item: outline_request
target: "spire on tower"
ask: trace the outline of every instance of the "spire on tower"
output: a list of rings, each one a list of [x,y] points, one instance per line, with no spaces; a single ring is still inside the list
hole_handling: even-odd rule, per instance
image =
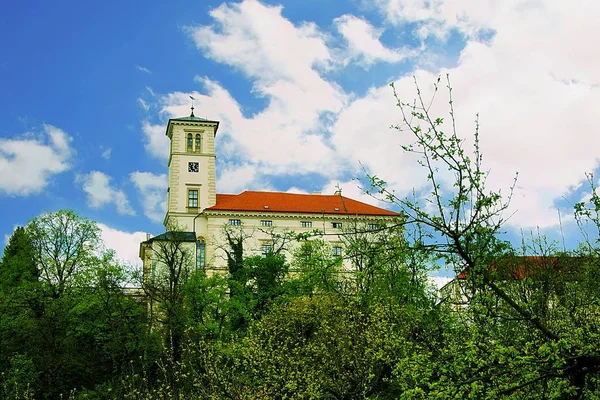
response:
[[[189,96],[192,101],[191,112],[191,113],[190,117],[194,117],[195,116],[194,113],[194,102],[195,98],[190,95],[191,96]]]

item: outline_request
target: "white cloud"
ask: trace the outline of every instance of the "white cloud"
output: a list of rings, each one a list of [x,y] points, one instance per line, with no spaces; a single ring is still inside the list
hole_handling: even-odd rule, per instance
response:
[[[362,62],[367,66],[369,66],[378,61],[383,61],[392,63],[400,61],[415,54],[413,51],[406,49],[390,49],[384,46],[379,39],[383,31],[375,29],[367,20],[351,15],[346,14],[333,20],[337,29],[347,41],[348,47],[349,59],[357,59]]]
[[[116,189],[110,185],[111,178],[107,175],[99,171],[93,171],[79,178],[83,183],[83,190],[86,191],[88,204],[91,208],[97,209],[109,204],[115,204],[118,213],[124,215],[135,215],[135,211],[131,207],[125,193],[121,190]]]
[[[251,190],[257,186],[261,187],[262,190],[267,190],[271,187],[259,178],[256,165],[249,163],[245,163],[240,165],[232,164],[224,164],[220,166],[219,177],[217,184],[219,193],[238,193],[247,190]]]
[[[322,194],[329,195],[335,194],[339,190],[341,190],[341,194],[345,197],[350,198],[365,203],[384,208],[389,208],[389,205],[365,193],[359,182],[353,180],[351,181],[341,182],[335,181],[331,181],[324,186],[321,191]]]
[[[584,172],[597,168],[600,136],[596,134],[596,111],[600,105],[600,76],[597,72],[600,53],[589,52],[600,29],[600,3],[579,4],[556,1],[537,2],[514,0],[499,2],[491,0],[383,0],[376,2],[387,17],[386,29],[405,29],[407,22],[414,23],[417,38],[436,37],[446,39],[452,29],[464,34],[464,47],[450,69],[429,67],[430,72],[418,70],[397,77],[397,88],[403,100],[411,101],[416,94],[411,75],[416,74],[426,99],[438,75],[450,72],[454,88],[453,97],[459,135],[466,138],[472,137],[475,116],[479,111],[481,120],[480,137],[485,169],[491,168],[490,188],[509,188],[516,170],[520,175],[512,206],[520,211],[510,219],[510,224],[517,227],[552,226],[557,223],[554,201],[582,180]],[[262,189],[268,187],[263,176],[317,173],[331,182],[348,181],[348,176],[362,176],[364,170],[384,178],[400,198],[426,185],[424,171],[417,166],[415,157],[404,153],[399,146],[411,141],[408,133],[387,129],[402,120],[388,86],[372,88],[363,96],[348,94],[325,73],[339,66],[339,49],[332,48],[328,35],[312,23],[294,24],[282,16],[280,7],[266,6],[254,0],[235,4],[223,4],[210,12],[215,25],[188,28],[198,48],[208,57],[238,70],[252,82],[254,95],[265,100],[265,107],[249,116],[223,85],[204,77],[197,78],[206,93],[172,93],[160,98],[163,116],[188,115],[190,94],[198,98],[199,115],[222,121],[217,139],[217,153],[227,161],[220,171],[219,191],[239,191],[245,188]],[[380,32],[369,21],[346,14],[333,22],[358,57],[375,62],[394,58],[397,50],[386,48],[379,40]],[[147,150],[165,160],[168,152],[168,141],[164,136],[164,127],[146,124]],[[441,92],[431,110],[433,115],[448,119],[447,96]],[[437,56],[425,46],[419,49],[420,61]],[[450,177],[445,173],[442,183],[448,186]]]
[[[154,157],[166,163],[168,158],[170,145],[168,137],[165,134],[165,127],[161,124],[152,124],[145,120],[142,124],[142,128],[145,138],[145,150]]]
[[[151,74],[151,71],[147,68],[143,66],[136,65],[135,67],[138,71],[143,72],[149,74]]]
[[[414,20],[426,20],[432,15],[446,26],[454,26],[470,37],[461,53],[456,67],[431,73],[416,71],[426,98],[438,73],[450,72],[454,89],[453,97],[459,135],[466,138],[473,136],[475,114],[480,113],[481,124],[480,137],[485,169],[492,169],[488,182],[491,188],[503,188],[505,196],[516,172],[520,173],[511,210],[519,210],[508,222],[517,227],[549,227],[559,223],[554,201],[566,193],[583,178],[583,173],[597,168],[600,136],[596,134],[596,111],[600,104],[600,76],[597,71],[600,55],[588,52],[594,45],[595,33],[600,35],[600,21],[591,15],[600,15],[600,5],[587,6],[561,2],[527,3],[523,2],[391,1],[386,3]],[[401,121],[399,110],[392,110],[395,101],[389,98],[390,89],[384,87],[371,91],[342,111],[332,132],[338,153],[357,155],[369,171],[382,175],[400,195],[405,195],[410,187],[422,187],[424,177],[415,167],[414,160],[401,153],[398,144],[410,141],[403,133],[388,131],[383,127]],[[416,96],[412,77],[398,77],[397,88],[404,101],[410,101]],[[448,119],[447,94],[440,92],[431,114]],[[494,30],[495,35],[484,44],[474,33],[479,27]],[[364,131],[372,131],[369,140],[362,140]],[[372,121],[381,127],[373,132]]]
[[[106,160],[110,160],[111,154],[112,153],[112,149],[110,148],[106,148],[106,149],[102,151],[101,156]]]
[[[289,193],[300,194],[308,194],[308,192],[307,191],[297,187],[291,187],[285,192]]]
[[[255,1],[247,1],[237,4],[223,4],[209,13],[216,23],[212,26],[203,26],[188,28],[198,47],[210,58],[239,70],[252,80],[254,95],[267,99],[267,107],[249,118],[244,116],[239,105],[218,83],[206,78],[197,78],[207,91],[206,96],[196,93],[174,93],[165,98],[164,111],[169,115],[186,115],[189,104],[189,94],[197,98],[198,115],[224,119],[224,124],[220,127],[219,140],[227,140],[229,148],[235,154],[272,173],[315,172],[325,170],[335,171],[337,167],[322,131],[322,116],[326,113],[337,113],[344,105],[348,98],[338,85],[324,78],[319,72],[336,63],[326,44],[326,36],[312,23],[295,25],[281,15],[281,7],[267,6]]]
[[[137,101],[141,108],[147,111],[150,109],[150,106],[143,98],[139,97],[138,96]]]
[[[115,250],[117,257],[122,261],[132,266],[141,267],[142,264],[139,258],[139,247],[141,242],[146,240],[146,233],[138,231],[132,232],[121,231],[110,227],[102,223],[98,223],[98,226],[101,230],[101,236],[104,243],[107,248]]]
[[[20,138],[6,139],[0,139],[0,191],[10,195],[24,196],[38,193],[47,187],[54,175],[67,171],[70,167],[69,161],[73,152],[70,146],[71,137],[59,128],[45,124],[43,128],[43,135],[36,137],[32,134],[27,134]]]
[[[148,86],[145,87],[145,88],[152,97],[156,97],[156,94],[152,88]]]
[[[500,2],[488,0],[376,0],[374,4],[381,10],[390,23],[401,25],[407,22],[418,23],[418,27],[414,33],[418,37],[422,39],[432,36],[443,40],[447,39],[451,29],[456,29],[471,38],[476,38],[483,29],[493,28],[493,22],[496,17],[504,13],[513,11],[519,12],[524,9],[529,8],[534,9],[538,7],[538,2],[527,0],[508,0]]]
[[[148,218],[154,222],[162,222],[166,212],[166,198],[167,178],[166,174],[157,175],[149,172],[144,172],[136,171],[130,174],[130,180],[133,182],[139,193],[145,214]]]

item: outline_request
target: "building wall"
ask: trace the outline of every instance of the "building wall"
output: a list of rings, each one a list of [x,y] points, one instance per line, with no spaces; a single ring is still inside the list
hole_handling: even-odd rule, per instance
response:
[[[319,238],[333,246],[344,247],[344,241],[339,235],[350,234],[350,229],[358,224],[363,230],[370,224],[385,224],[389,225],[398,221],[397,217],[381,217],[313,214],[238,212],[215,212],[208,210],[204,215],[197,219],[196,226],[196,235],[206,241],[206,269],[222,270],[226,268],[227,260],[224,248],[228,248],[229,244],[224,233],[226,229],[236,233],[242,232],[244,239],[244,256],[262,255],[261,245],[268,244],[278,245],[277,238],[273,244],[274,235],[285,235],[289,238],[293,238],[293,234],[310,234],[317,230],[319,234],[309,236],[313,238]],[[286,243],[284,253],[289,260],[301,243],[294,239]],[[241,225],[230,225],[230,220],[241,220]],[[272,226],[262,226],[260,221],[272,221]],[[332,227],[333,222],[342,223],[341,229]],[[301,222],[312,222],[312,227],[303,227]]]
[[[262,244],[270,244],[278,248],[282,243],[276,236],[287,238],[283,253],[290,262],[295,251],[302,243],[295,238],[295,234],[307,234],[309,239],[322,239],[331,246],[341,247],[343,259],[345,255],[343,235],[351,235],[354,228],[362,231],[369,230],[369,224],[384,225],[388,226],[399,222],[398,217],[355,216],[290,213],[226,212],[217,212],[208,210],[196,217],[194,225],[196,237],[199,241],[203,241],[205,252],[204,258],[205,262],[204,267],[209,274],[227,272],[227,256],[225,250],[230,248],[225,233],[226,229],[238,238],[241,233],[243,239],[244,257],[262,255]],[[156,252],[159,247],[159,241],[148,245],[142,245],[145,251],[142,257],[146,273],[164,268],[157,257]],[[185,243],[183,247],[187,249],[190,256],[190,268],[195,268],[197,255],[195,243]],[[178,230],[193,232],[192,225],[187,225],[194,219],[185,214],[178,226]],[[343,265],[345,271],[354,269],[350,261],[345,259]],[[239,220],[242,225],[230,225],[230,220]],[[260,221],[272,221],[272,226],[263,226]],[[342,224],[341,228],[332,228],[333,222]],[[303,227],[302,222],[311,222],[313,226]],[[176,215],[172,215],[173,221],[179,220]]]

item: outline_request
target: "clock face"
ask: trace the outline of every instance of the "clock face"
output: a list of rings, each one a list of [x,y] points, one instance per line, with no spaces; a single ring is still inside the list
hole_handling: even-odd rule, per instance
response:
[[[199,163],[197,162],[189,162],[188,165],[188,172],[198,172],[199,170]]]

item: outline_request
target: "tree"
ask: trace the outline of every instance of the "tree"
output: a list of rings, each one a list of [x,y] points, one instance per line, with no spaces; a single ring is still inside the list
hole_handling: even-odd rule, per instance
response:
[[[41,311],[40,286],[38,280],[38,273],[35,263],[32,241],[23,227],[17,227],[10,238],[0,262],[0,371],[6,371],[6,376],[1,380],[4,387],[4,396],[8,398],[14,394],[18,398],[17,392],[24,394],[33,392],[37,380],[38,374],[30,358],[27,354],[30,350],[29,342],[35,334],[35,318]],[[25,363],[29,372],[23,375]]]
[[[36,267],[34,249],[32,241],[23,227],[17,227],[11,236],[3,254],[0,264],[0,287],[15,286],[27,282],[37,282],[39,273]]]
[[[315,239],[302,241],[299,247],[295,250],[291,264],[293,273],[297,274],[294,281],[298,288],[300,294],[311,297],[315,294],[337,292],[341,286],[341,279],[339,272],[342,265],[342,258],[333,256],[332,247],[322,239]]]
[[[164,334],[165,347],[168,361],[172,364],[181,361],[182,349],[185,327],[185,314],[183,309],[184,301],[184,286],[194,269],[195,262],[194,251],[196,240],[194,233],[181,231],[176,227],[170,227],[167,232],[143,243],[143,256],[150,261],[143,273],[142,280],[143,289],[150,303],[151,320],[158,322],[156,328],[163,330]]]
[[[66,210],[42,215],[31,220],[25,229],[20,228],[14,231],[0,264],[0,368],[7,373],[3,383],[5,387],[26,389],[33,397],[59,398],[75,390],[100,393],[99,385],[117,381],[115,376],[127,369],[139,369],[139,361],[149,343],[146,326],[146,315],[144,307],[132,298],[124,295],[122,288],[130,279],[129,274],[116,259],[114,252],[105,250],[95,223]]]
[[[567,287],[585,287],[583,276],[560,285],[555,274],[551,279],[555,283],[552,296],[538,299],[518,289],[532,284],[531,276],[515,283],[501,276],[498,266],[516,259],[511,245],[499,238],[514,185],[505,200],[499,191],[486,189],[488,173],[483,167],[479,144],[479,122],[475,119],[475,131],[470,152],[457,132],[450,81],[448,77],[447,84],[450,113],[449,121],[430,115],[432,103],[438,91],[439,78],[434,86],[432,101],[425,101],[417,84],[417,99],[412,102],[403,102],[392,84],[403,121],[394,128],[412,134],[413,142],[402,147],[406,152],[416,154],[429,179],[430,189],[425,206],[414,200],[400,198],[386,188],[386,183],[376,176],[370,176],[372,191],[399,205],[408,218],[406,222],[430,229],[432,240],[415,244],[433,249],[458,273],[463,273],[466,278],[458,284],[467,286],[472,295],[467,308],[462,310],[456,322],[445,327],[446,344],[431,354],[437,362],[428,373],[438,376],[428,387],[430,396],[464,396],[539,398],[540,394],[545,398],[581,398],[592,393],[597,382],[600,361],[597,323],[587,320],[583,327],[573,328],[565,319],[567,310],[561,304],[570,304],[572,313],[592,318],[597,307],[585,311],[560,293]],[[594,299],[598,296],[586,291],[585,295]],[[451,182],[444,182],[442,177],[452,177]],[[539,301],[551,301],[542,308]]]
[[[34,250],[34,259],[41,278],[49,287],[53,297],[58,298],[69,288],[72,277],[93,266],[98,257],[104,251],[98,226],[93,222],[76,214],[70,210],[60,210],[54,213],[46,213],[31,220],[26,227],[27,233],[31,239]]]

